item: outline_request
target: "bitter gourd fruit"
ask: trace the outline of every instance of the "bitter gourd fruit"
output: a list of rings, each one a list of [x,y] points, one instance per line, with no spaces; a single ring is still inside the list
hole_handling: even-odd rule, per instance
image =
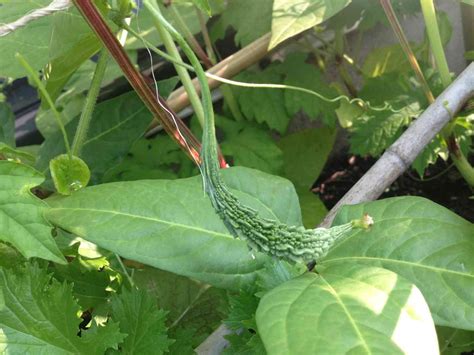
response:
[[[159,11],[150,1],[146,0],[145,5],[163,25],[181,47],[195,69],[202,91],[202,100],[205,117],[203,131],[200,168],[203,179],[204,188],[214,208],[232,234],[245,240],[250,247],[270,255],[298,262],[302,261],[307,262],[317,259],[325,255],[330,247],[354,228],[368,228],[373,222],[371,218],[366,215],[362,218],[343,225],[327,228],[306,229],[299,226],[290,226],[278,221],[261,217],[257,211],[243,204],[228,188],[221,177],[218,160],[214,116],[210,92],[204,71],[196,56],[184,39],[166,20]]]

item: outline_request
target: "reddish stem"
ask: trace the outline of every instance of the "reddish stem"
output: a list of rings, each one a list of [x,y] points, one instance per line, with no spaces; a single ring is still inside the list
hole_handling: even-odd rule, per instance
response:
[[[138,95],[156,119],[160,121],[166,131],[195,162],[200,163],[200,153],[201,146],[199,141],[181,120],[168,106],[162,96],[157,98],[141,74],[135,68],[122,47],[94,5],[90,0],[73,0],[75,5],[79,10],[84,18],[120,67],[125,76]],[[227,167],[224,157],[220,154],[219,159],[221,167]]]

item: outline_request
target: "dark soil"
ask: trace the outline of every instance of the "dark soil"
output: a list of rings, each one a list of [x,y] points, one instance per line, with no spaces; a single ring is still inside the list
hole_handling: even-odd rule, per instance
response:
[[[384,193],[380,198],[409,195],[425,197],[449,209],[468,220],[474,223],[474,194],[450,162],[445,162],[439,159],[437,163],[427,169],[423,180],[421,180],[416,172],[412,171],[407,172],[397,179]],[[364,158],[351,155],[346,152],[333,157],[328,162],[314,186],[313,191],[317,193],[328,209],[332,208],[343,196],[376,161],[372,158]]]

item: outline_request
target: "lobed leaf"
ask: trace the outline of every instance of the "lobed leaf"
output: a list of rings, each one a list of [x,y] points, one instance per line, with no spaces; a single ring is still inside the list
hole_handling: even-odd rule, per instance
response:
[[[162,354],[168,351],[168,346],[173,342],[167,337],[167,328],[165,325],[166,312],[157,308],[156,304],[153,299],[146,291],[142,291],[135,289],[129,291],[123,287],[121,294],[113,297],[111,302],[112,312],[112,319],[120,324],[120,331],[125,334],[128,334],[120,346],[122,352],[126,354]]]
[[[41,354],[93,354],[102,355],[108,347],[116,348],[124,337],[119,331],[117,323],[111,321],[104,327],[93,325],[79,337],[80,309],[72,295],[72,286],[65,283],[61,284],[36,265],[27,264],[24,268],[13,270],[0,268],[0,350],[5,353],[20,354],[30,353]]]
[[[351,152],[360,155],[365,155],[378,156],[382,154],[384,150],[390,146],[401,134],[406,126],[408,126],[412,119],[420,114],[421,108],[419,102],[414,102],[402,108],[400,112],[382,111],[373,111],[367,112],[354,121],[350,140],[351,144]]]
[[[76,251],[73,260],[64,265],[53,265],[54,277],[61,282],[67,281],[73,285],[73,295],[77,300],[82,309],[92,309],[97,307],[98,305],[105,304],[110,294],[111,277],[109,263],[105,257],[100,258],[90,259],[83,257]]]
[[[284,94],[283,90],[269,89],[239,88],[235,90],[236,96],[242,111],[246,118],[253,120],[259,123],[265,123],[271,128],[281,133],[285,133],[291,118],[285,107]],[[260,72],[251,72],[249,71],[241,73],[236,79],[240,81],[258,83],[280,83],[282,79],[277,69],[277,65],[273,65]]]
[[[306,62],[307,54],[303,53],[291,53],[286,57],[284,62],[278,66],[278,69],[285,77],[283,84],[287,85],[300,87],[314,91],[329,99],[334,98],[338,96],[338,92],[327,84],[316,66]],[[327,125],[334,126],[336,119],[335,111],[339,104],[338,102],[332,103],[321,99],[313,95],[293,90],[284,90],[285,102],[287,110],[290,115],[294,115],[300,111],[302,111],[308,115],[311,120],[319,119]]]
[[[165,271],[149,267],[142,268],[134,273],[134,279],[135,285],[141,289],[146,290],[154,299],[159,308],[167,312],[167,319],[170,326],[170,331],[178,329],[194,329],[194,337],[193,342],[197,341],[196,346],[199,345],[199,338],[205,339],[210,334],[211,334],[220,323],[222,318],[222,307],[226,300],[226,296],[225,291],[217,289],[193,279]]]

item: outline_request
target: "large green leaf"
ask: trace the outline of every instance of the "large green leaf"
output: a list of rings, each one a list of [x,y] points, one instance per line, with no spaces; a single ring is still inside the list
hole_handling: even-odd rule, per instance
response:
[[[51,233],[52,228],[43,217],[43,213],[47,209],[47,205],[31,193],[30,189],[41,184],[44,179],[43,175],[32,168],[22,164],[11,161],[0,161],[0,240],[10,243],[12,245],[27,258],[37,257],[60,263],[66,263],[54,240]]]
[[[438,354],[437,337],[429,309],[420,291],[411,283],[394,273],[385,269],[348,264],[322,268],[320,274],[308,273],[285,283],[266,294],[259,304],[256,315],[258,330],[266,349],[269,354],[418,354]]]
[[[7,77],[18,78],[24,76],[24,69],[14,57],[16,52],[20,52],[35,69],[41,69],[48,61],[49,44],[51,36],[51,15],[31,22],[25,27],[20,28],[9,34],[0,38],[0,45],[2,52],[0,59],[0,77]],[[26,14],[38,8],[46,6],[52,1],[48,0],[17,0],[15,1],[0,1],[0,23],[3,24],[9,23],[17,20]]]
[[[125,337],[119,331],[117,322],[109,321],[105,327],[100,327],[93,324],[90,329],[81,332],[81,336],[78,336],[80,320],[80,309],[72,295],[72,286],[65,283],[61,284],[35,265],[28,265],[18,270],[0,269],[0,352],[7,354],[93,354],[102,355],[108,347],[117,348],[117,344]]]
[[[272,35],[269,47],[270,49],[274,47],[285,40],[321,23],[336,14],[349,4],[352,0],[274,0],[272,16]]]
[[[223,223],[213,209],[202,189],[201,176],[178,180],[147,180],[128,182],[119,182],[90,187],[79,191],[70,197],[50,201],[51,208],[47,213],[47,218],[60,227],[123,256],[152,266],[179,274],[192,277],[222,288],[238,289],[241,285],[254,281],[256,273],[268,258],[260,253],[250,252],[245,242],[232,237]],[[297,199],[292,185],[286,180],[246,168],[234,168],[223,171],[223,176],[228,184],[245,203],[259,210],[262,215],[290,224],[301,225],[301,218]]]
[[[132,145],[145,131],[152,119],[151,115],[147,109],[135,93],[131,92],[101,103],[97,105],[94,111],[87,137],[82,148],[81,157],[87,164],[91,171],[91,183],[99,183],[103,175],[108,169],[120,162],[123,157],[129,150]],[[44,173],[49,173],[49,161],[53,158],[66,152],[60,131],[56,132],[45,140],[40,149],[36,167]],[[79,117],[67,124],[66,129],[70,141],[72,141],[78,123]]]
[[[341,242],[334,246],[321,261],[321,265],[350,264],[356,263],[371,266],[380,266],[398,273],[417,285],[424,295],[429,305],[436,323],[439,325],[474,330],[474,228],[472,224],[443,207],[423,198],[417,197],[399,197],[342,208],[334,222],[334,226],[360,217],[362,213],[369,213],[375,221],[369,232],[358,230]]]

